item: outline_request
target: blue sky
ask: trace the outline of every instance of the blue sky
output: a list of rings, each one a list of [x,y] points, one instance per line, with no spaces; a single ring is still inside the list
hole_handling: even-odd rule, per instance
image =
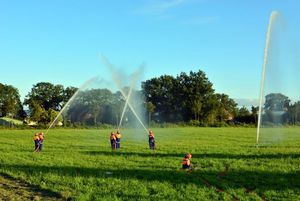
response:
[[[248,100],[258,99],[266,31],[271,10],[277,10],[282,13],[291,32],[291,37],[295,37],[294,44],[299,44],[299,40],[300,1],[293,0],[148,0],[58,0],[0,0],[0,83],[13,85],[18,88],[23,99],[26,95],[37,82],[45,81],[66,86],[74,86],[78,87],[90,78],[98,75],[104,78],[110,77],[109,72],[99,59],[99,53],[103,54],[115,65],[128,73],[132,72],[143,63],[147,65],[142,79],[144,80],[165,74],[174,75],[184,72],[203,70],[214,85],[216,92],[228,94],[231,98],[243,100],[239,103],[246,105]]]

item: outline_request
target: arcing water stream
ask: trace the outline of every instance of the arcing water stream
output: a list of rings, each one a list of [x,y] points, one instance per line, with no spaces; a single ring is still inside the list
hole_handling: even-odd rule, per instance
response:
[[[105,66],[111,71],[112,78],[113,80],[116,84],[118,89],[119,90],[126,101],[123,111],[126,110],[127,104],[137,119],[144,129],[145,129],[146,133],[148,133],[148,129],[145,126],[141,119],[136,112],[133,107],[129,100],[130,100],[130,96],[129,92],[127,97],[126,94],[117,76],[118,75],[114,67],[109,61],[107,58],[102,55],[100,55],[100,57]],[[140,74],[140,73],[136,72],[138,73],[133,74],[134,78],[131,79],[137,80]],[[135,81],[132,81],[131,84],[130,90],[131,90]],[[144,66],[142,65],[140,69]],[[122,118],[121,119],[122,121]]]
[[[262,71],[261,82],[260,87],[259,106],[258,120],[257,131],[256,145],[258,146],[259,138],[261,123],[262,110],[263,102],[264,96],[263,98],[264,93],[265,77],[266,69],[268,64],[268,60],[270,44],[272,33],[272,29],[277,18],[278,18],[279,14],[280,13],[276,11],[272,11],[270,18],[266,35],[266,40],[264,52],[264,57]]]
[[[78,89],[74,94],[68,101],[60,111],[58,115],[56,117],[51,123],[47,130],[46,130],[45,134],[47,134],[50,128],[52,128],[52,127],[58,119],[66,109],[72,102],[81,90],[85,89],[89,84],[94,82],[94,81],[98,80],[98,77],[94,77],[87,81],[82,85],[78,88]]]

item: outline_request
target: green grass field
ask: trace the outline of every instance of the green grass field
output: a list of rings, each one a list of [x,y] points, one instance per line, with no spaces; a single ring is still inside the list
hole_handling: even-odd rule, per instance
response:
[[[40,192],[33,199],[38,200],[56,199],[69,200],[300,200],[300,143],[296,137],[300,135],[300,128],[289,128],[289,139],[278,144],[255,149],[256,130],[251,128],[166,128],[164,129],[153,129],[156,139],[157,150],[153,151],[149,150],[146,132],[142,131],[138,134],[130,130],[121,130],[123,135],[121,150],[115,152],[111,151],[108,138],[111,130],[86,130],[56,129],[52,130],[45,136],[44,149],[41,153],[33,152],[34,146],[32,138],[35,131],[31,130],[0,130],[0,175],[8,181],[17,183],[25,182],[29,190]],[[191,173],[180,171],[182,159],[186,152],[191,152],[193,156],[191,161],[197,169]],[[0,200],[9,198],[17,200],[21,198],[24,192],[15,195],[13,188],[5,190],[6,197],[0,194]],[[47,199],[42,198],[46,195]]]

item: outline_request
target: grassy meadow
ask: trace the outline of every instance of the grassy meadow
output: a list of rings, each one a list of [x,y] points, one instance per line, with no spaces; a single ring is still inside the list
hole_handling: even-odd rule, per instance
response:
[[[153,151],[149,150],[147,134],[143,129],[137,133],[132,130],[121,130],[122,138],[120,150],[112,152],[110,148],[109,137],[110,130],[88,130],[54,129],[49,131],[45,137],[43,151],[39,153],[33,152],[34,146],[32,138],[35,130],[0,130],[0,176],[8,178],[10,182],[21,181],[41,192],[45,192],[49,198],[65,200],[300,200],[300,140],[295,137],[300,136],[300,128],[288,128],[289,138],[275,145],[270,145],[258,148],[255,147],[256,129],[252,128],[165,128],[163,129],[153,129],[156,139],[157,150]],[[196,170],[190,173],[184,171],[180,171],[182,158],[188,152],[192,153],[193,157],[191,161]],[[43,193],[39,193],[41,197],[35,196],[34,200],[43,200]],[[15,195],[10,195],[12,199],[19,200]],[[6,198],[1,195],[0,189],[0,200]]]

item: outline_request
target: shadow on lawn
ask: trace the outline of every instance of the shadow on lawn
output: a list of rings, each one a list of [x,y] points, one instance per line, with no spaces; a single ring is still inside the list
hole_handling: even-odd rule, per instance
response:
[[[181,184],[193,183],[201,187],[205,186],[202,180],[207,180],[211,181],[212,186],[216,186],[223,185],[227,188],[231,188],[235,189],[240,188],[242,183],[245,188],[258,189],[263,192],[266,190],[276,190],[281,191],[287,189],[299,190],[300,186],[300,171],[298,171],[287,173],[282,172],[260,171],[236,170],[230,170],[221,180],[218,176],[220,172],[203,169],[197,170],[191,173],[173,170],[137,169],[112,169],[84,167],[62,166],[44,166],[22,165],[0,164],[0,169],[5,169],[14,172],[21,172],[31,176],[37,175],[40,176],[40,171],[44,174],[51,174],[59,176],[84,177],[107,178],[128,179],[132,179],[132,178],[140,180],[151,181],[168,182],[174,185]]]
[[[269,154],[237,154],[215,153],[205,153],[201,154],[197,153],[192,153],[194,159],[195,158],[206,158],[227,159],[274,159],[293,158],[300,159],[300,153],[293,153],[285,154],[281,153]],[[149,157],[177,157],[181,158],[187,153],[170,153],[150,152],[146,153],[134,152],[110,151],[85,151],[81,153],[84,153],[90,155],[99,155],[116,156],[120,155],[121,156],[130,156]]]
[[[13,198],[12,197],[11,199],[16,200],[34,200],[37,196],[43,200],[63,200],[61,195],[60,194],[55,192],[48,189],[43,189],[36,185],[30,184],[28,182],[21,180],[16,179],[4,173],[0,173],[0,185],[2,189],[2,191],[12,194]],[[8,199],[9,200],[10,200],[10,198],[6,198],[4,195],[4,200]],[[0,194],[0,200],[3,198]]]

